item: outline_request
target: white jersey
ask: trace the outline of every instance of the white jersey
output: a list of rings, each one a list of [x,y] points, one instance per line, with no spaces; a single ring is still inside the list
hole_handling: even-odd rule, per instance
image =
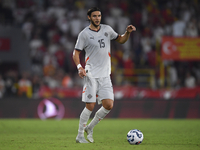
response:
[[[100,24],[100,29],[97,31],[91,30],[89,27],[89,26],[84,29],[79,33],[77,41],[75,46],[75,50],[81,50],[79,51],[85,50],[85,68],[87,76],[94,78],[106,77],[110,75],[111,73],[111,60],[110,41],[118,38],[118,35],[110,26],[106,25]]]

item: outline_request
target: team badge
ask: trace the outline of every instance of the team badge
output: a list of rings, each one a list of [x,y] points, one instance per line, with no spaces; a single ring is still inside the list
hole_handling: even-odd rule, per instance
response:
[[[108,33],[106,32],[103,34],[107,37],[108,37]]]

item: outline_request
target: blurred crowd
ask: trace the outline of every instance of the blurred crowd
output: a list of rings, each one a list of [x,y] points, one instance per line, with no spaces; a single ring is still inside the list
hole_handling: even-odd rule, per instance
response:
[[[139,68],[149,68],[155,70],[155,84],[153,88],[161,88],[159,80],[159,68],[161,61],[157,60],[160,50],[162,36],[168,36],[181,37],[185,36],[192,37],[198,37],[200,34],[200,2],[197,0],[0,0],[0,24],[4,26],[10,26],[20,28],[24,35],[25,40],[29,40],[29,47],[31,63],[31,71],[19,72],[15,70],[11,70],[1,75],[0,76],[0,97],[14,94],[23,95],[24,92],[37,96],[39,90],[43,85],[52,88],[62,87],[66,88],[77,87],[82,87],[82,81],[77,74],[77,69],[72,59],[72,54],[77,37],[80,31],[89,24],[87,17],[87,11],[90,7],[97,6],[102,10],[102,23],[110,25],[113,29],[121,35],[125,32],[127,25],[132,24],[137,28],[136,32],[132,33],[130,38],[127,43],[121,45],[116,42],[112,41],[112,72],[113,84],[119,86],[127,84],[135,85],[133,83],[123,80],[123,77],[133,75],[135,70]],[[175,61],[164,61],[166,75],[170,84],[169,87],[174,88],[186,87],[191,88],[200,85],[200,61],[183,62]],[[81,55],[82,64],[84,67],[84,51]],[[119,70],[123,70],[119,78]]]

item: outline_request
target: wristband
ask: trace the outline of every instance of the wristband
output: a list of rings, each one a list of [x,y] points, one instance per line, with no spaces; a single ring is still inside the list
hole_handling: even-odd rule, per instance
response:
[[[82,68],[81,64],[78,64],[77,67],[78,70],[81,66]]]

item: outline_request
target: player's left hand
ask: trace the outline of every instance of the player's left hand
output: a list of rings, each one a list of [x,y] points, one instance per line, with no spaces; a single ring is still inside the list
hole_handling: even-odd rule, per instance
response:
[[[130,33],[133,31],[136,31],[136,27],[132,25],[129,25],[126,29],[127,32]]]

